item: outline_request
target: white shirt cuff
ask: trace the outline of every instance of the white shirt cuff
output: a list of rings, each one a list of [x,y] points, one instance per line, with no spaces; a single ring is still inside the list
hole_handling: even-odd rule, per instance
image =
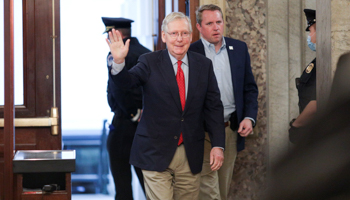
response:
[[[118,64],[113,61],[112,65],[111,72],[112,75],[116,75],[122,71],[125,65],[125,60],[123,63],[119,64]]]
[[[244,119],[248,119],[252,121],[252,125],[255,126],[255,120],[254,119],[249,117],[245,117]]]
[[[141,109],[137,109],[137,113],[136,114],[131,120],[131,121],[136,122],[139,118],[141,113]]]
[[[215,146],[212,148],[221,148],[224,152],[224,148],[223,147]]]

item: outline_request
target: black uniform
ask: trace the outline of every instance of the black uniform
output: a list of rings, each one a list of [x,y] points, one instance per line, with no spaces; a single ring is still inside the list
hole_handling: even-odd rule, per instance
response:
[[[299,102],[299,112],[301,113],[305,108],[310,101],[315,100],[316,100],[316,57],[311,63],[310,62],[306,68],[305,68],[301,77],[296,79],[296,86],[298,90]],[[311,9],[304,9],[305,14],[307,21],[307,26],[306,31],[310,31],[309,28],[316,23],[316,11]]]
[[[296,78],[296,87],[298,91],[299,101],[299,112],[301,113],[305,108],[308,103],[313,100],[316,100],[316,58],[304,69],[303,73],[300,78]]]
[[[131,181],[132,177],[131,170],[131,166],[129,163],[130,151],[138,121],[132,121],[132,119],[142,107],[142,93],[141,88],[137,88],[128,90],[123,89],[119,89],[114,85],[112,80],[108,80],[107,93],[109,106],[114,113],[114,115],[107,141],[107,148],[109,153],[110,167],[114,179],[116,194],[115,200],[133,200]],[[136,38],[132,37],[123,39],[124,43],[128,39],[130,39],[130,45],[128,54],[125,59],[125,66],[127,70],[136,65],[139,56],[150,51],[150,50],[141,45]],[[143,177],[141,169],[134,167],[142,187],[144,192],[144,186]],[[107,63],[108,71],[110,71],[113,62],[113,58],[109,52],[107,59]]]
[[[302,113],[305,108],[311,100],[316,100],[316,57],[312,62],[308,64],[300,78],[296,78],[296,86],[298,91],[299,101],[298,106],[299,104],[299,112]],[[305,132],[305,127],[296,127],[292,126],[294,119],[290,123],[289,138],[292,143],[297,143],[301,141],[302,134],[300,133]],[[307,20],[307,24],[306,31],[310,31],[310,27],[316,23],[316,11],[311,9],[304,9],[305,15]],[[309,34],[308,41],[309,48],[315,51],[313,44],[312,46],[310,40],[311,36]]]
[[[310,101],[315,100],[316,100],[316,57],[312,62],[308,64],[308,66],[304,69],[303,73],[300,78],[296,78],[296,87],[298,91],[299,101],[298,106],[299,104],[299,112],[301,113],[305,108]],[[291,128],[289,130],[289,138],[292,143],[299,143],[301,140],[302,135],[301,133],[305,131],[303,127],[299,127],[297,128],[293,126],[292,125],[295,119],[293,119],[290,123]]]

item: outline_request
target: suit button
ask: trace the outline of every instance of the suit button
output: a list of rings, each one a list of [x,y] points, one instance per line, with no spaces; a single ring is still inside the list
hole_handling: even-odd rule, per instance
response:
[[[177,138],[177,136],[174,136],[175,141]]]
[[[182,118],[181,121],[184,121],[184,118]]]

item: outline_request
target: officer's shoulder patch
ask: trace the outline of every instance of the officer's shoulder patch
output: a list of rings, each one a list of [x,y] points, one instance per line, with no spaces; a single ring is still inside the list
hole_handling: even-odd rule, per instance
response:
[[[305,70],[306,73],[310,73],[314,67],[314,63],[310,63]]]

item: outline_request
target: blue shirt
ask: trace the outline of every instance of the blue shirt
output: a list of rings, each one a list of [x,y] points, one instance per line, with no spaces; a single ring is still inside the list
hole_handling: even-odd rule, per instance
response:
[[[206,57],[212,60],[214,69],[215,76],[216,76],[221,96],[221,100],[223,104],[224,110],[224,118],[225,122],[229,120],[231,114],[236,110],[234,96],[231,72],[230,63],[226,47],[226,43],[223,37],[222,41],[222,45],[217,53],[215,50],[215,46],[207,41],[201,37],[202,44],[203,42]]]

